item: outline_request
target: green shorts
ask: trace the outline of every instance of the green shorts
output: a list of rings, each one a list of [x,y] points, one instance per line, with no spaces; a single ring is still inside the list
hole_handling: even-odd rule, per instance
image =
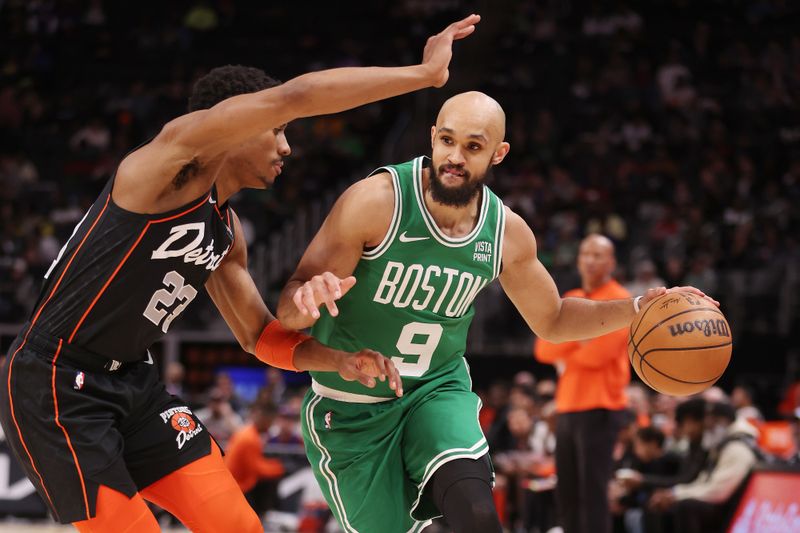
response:
[[[305,398],[302,423],[307,455],[317,480],[336,518],[346,533],[403,533],[418,532],[441,514],[425,488],[432,476],[440,466],[452,460],[462,458],[478,459],[488,452],[488,444],[478,422],[480,399],[470,390],[471,383],[465,361],[461,358],[401,398],[377,403],[355,403],[330,399],[309,390]]]

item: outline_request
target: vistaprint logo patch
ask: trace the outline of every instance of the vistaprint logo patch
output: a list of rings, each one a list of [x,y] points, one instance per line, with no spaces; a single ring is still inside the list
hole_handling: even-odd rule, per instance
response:
[[[477,262],[482,262],[487,263],[491,262],[492,258],[492,243],[488,241],[478,241],[475,243],[475,247],[473,255],[473,260]]]

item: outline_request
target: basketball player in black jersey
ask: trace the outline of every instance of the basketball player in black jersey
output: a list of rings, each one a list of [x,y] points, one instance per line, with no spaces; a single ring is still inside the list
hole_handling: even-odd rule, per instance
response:
[[[197,83],[190,101],[190,112],[166,124],[154,139],[127,155],[92,207],[77,226],[46,275],[41,294],[30,319],[13,344],[0,374],[0,422],[14,452],[58,522],[74,524],[81,532],[159,531],[143,497],[174,513],[191,531],[262,531],[261,524],[223,464],[220,451],[203,426],[181,399],[167,394],[148,351],[204,286],[244,349],[269,363],[289,369],[332,371],[373,386],[375,379],[388,379],[399,396],[402,392],[399,375],[389,359],[369,350],[351,354],[331,349],[298,333],[283,329],[263,302],[246,267],[246,246],[238,219],[227,201],[242,188],[267,188],[281,172],[283,161],[291,152],[284,133],[286,123],[297,118],[338,112],[371,102],[431,86],[441,86],[447,81],[452,42],[471,34],[480,17],[473,15],[453,24],[428,40],[420,65],[394,68],[343,68],[307,74],[280,85],[255,68],[227,67],[215,70]]]

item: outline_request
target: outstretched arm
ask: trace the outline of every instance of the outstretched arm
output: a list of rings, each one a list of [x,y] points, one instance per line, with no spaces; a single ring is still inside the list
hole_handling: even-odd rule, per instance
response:
[[[472,15],[450,25],[438,34],[429,38],[423,53],[423,61],[418,65],[388,68],[374,67],[339,68],[301,75],[279,86],[252,93],[239,95],[226,99],[209,109],[192,112],[177,118],[166,124],[154,140],[128,156],[120,169],[130,165],[137,175],[156,176],[159,184],[168,183],[182,167],[194,159],[204,162],[209,161],[250,138],[298,118],[339,112],[373,102],[432,86],[442,86],[449,77],[448,68],[452,55],[452,43],[471,34],[480,20],[479,15]]]
[[[582,298],[561,298],[552,278],[537,257],[536,241],[532,232],[522,218],[507,208],[507,224],[504,239],[503,271],[500,276],[500,281],[506,293],[536,335],[552,342],[560,342],[590,339],[629,326],[635,315],[632,298],[602,301],[595,301]],[[659,287],[647,291],[640,301],[640,306],[667,292],[667,288]],[[704,298],[703,292],[691,287],[681,287],[668,290],[691,291]]]
[[[258,356],[257,344],[266,326],[275,320],[260,295],[247,269],[247,249],[239,219],[234,213],[233,221],[236,238],[232,250],[206,282],[206,289],[240,344],[245,351]],[[384,381],[388,376],[391,388],[402,394],[399,373],[390,360],[371,350],[363,350],[354,354],[330,348],[311,338],[297,345],[294,351],[293,364],[298,370],[337,371],[345,380],[356,380],[369,387],[373,387],[376,378]]]
[[[190,147],[202,147],[212,156],[257,134],[298,118],[334,113],[432,86],[441,87],[447,80],[449,63],[452,57],[452,43],[471,34],[480,20],[479,15],[471,15],[450,25],[441,32],[428,39],[421,64],[404,67],[353,67],[333,69],[305,74],[276,87],[250,94],[239,95],[228,99],[210,109],[189,114],[170,123],[176,143]]]

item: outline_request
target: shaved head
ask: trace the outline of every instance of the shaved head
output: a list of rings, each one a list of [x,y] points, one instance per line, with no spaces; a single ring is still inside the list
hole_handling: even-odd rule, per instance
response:
[[[485,179],[491,172],[491,167],[502,162],[511,147],[505,140],[505,113],[498,102],[484,93],[473,91],[454,95],[442,105],[435,124],[431,129],[432,156],[432,171],[429,182],[432,197],[435,202],[454,207],[468,206],[478,195]]]
[[[598,234],[592,234],[584,238],[579,247],[578,262],[578,269],[581,276],[583,289],[589,292],[598,288],[609,281],[616,266],[615,249],[613,242],[605,236]]]
[[[599,251],[612,257],[615,255],[615,246],[611,240],[605,236],[600,234],[590,234],[581,241],[581,246],[594,247]]]
[[[497,101],[484,93],[476,91],[472,91],[458,94],[445,101],[440,110],[436,122],[437,129],[443,127],[447,128],[451,125],[463,125],[468,129],[463,132],[477,135],[484,135],[491,143],[498,143],[504,140],[505,134],[505,113]]]

